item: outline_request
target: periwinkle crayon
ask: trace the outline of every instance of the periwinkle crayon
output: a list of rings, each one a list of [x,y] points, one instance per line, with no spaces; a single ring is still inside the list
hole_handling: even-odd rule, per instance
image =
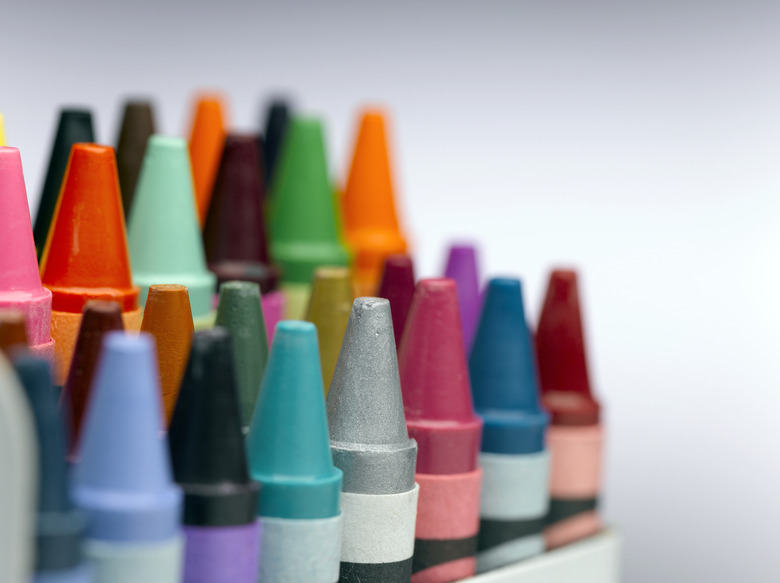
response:
[[[278,157],[280,152],[290,118],[290,107],[287,101],[280,98],[276,98],[269,103],[266,112],[263,136],[264,138],[263,158],[265,173],[266,185],[271,184]]]
[[[11,365],[4,354],[0,353],[0,465],[3,469],[3,478],[0,483],[0,579],[5,583],[29,583],[34,551],[33,544],[35,529],[34,523],[38,474],[38,448],[36,444],[35,426],[28,400]]]
[[[555,270],[551,274],[536,333],[536,346],[542,403],[551,416],[551,424],[548,431],[548,446],[551,452],[550,493],[551,498],[545,535],[548,548],[554,548],[596,533],[601,527],[597,506],[601,483],[604,431],[600,419],[601,407],[593,395],[588,372],[577,277],[574,270]]]
[[[156,133],[156,128],[152,103],[146,100],[130,100],[124,103],[122,118],[116,148],[117,167],[125,217],[129,215],[148,140],[150,136]]]
[[[128,224],[128,239],[133,270],[133,280],[140,288],[140,304],[145,304],[149,288],[152,284],[178,284],[186,286],[188,290],[195,330],[207,328],[214,324],[213,297],[217,279],[206,267],[204,248],[198,221],[193,190],[193,177],[186,142],[180,138],[155,135],[149,138]]]
[[[450,246],[444,273],[445,277],[453,279],[457,283],[464,344],[467,355],[469,352],[480,314],[482,301],[480,290],[480,285],[477,261],[477,254],[475,246],[468,244],[455,244]]]
[[[112,332],[106,335],[95,379],[93,393],[80,443],[80,458],[72,473],[72,490],[74,502],[86,515],[88,525],[83,549],[86,557],[94,566],[96,573],[95,583],[179,583],[181,579],[184,541],[180,524],[182,512],[182,492],[172,479],[167,443],[160,434],[161,404],[159,384],[154,357],[154,339],[147,334],[129,335],[122,332]]]
[[[256,517],[259,485],[250,479],[247,466],[230,333],[225,328],[217,327],[194,334],[190,356],[168,433],[174,477],[184,491],[184,531],[186,539],[183,583],[212,583],[218,581],[228,581],[232,583],[256,583],[258,579],[258,562],[260,546],[260,524]]]
[[[251,477],[262,485],[257,513],[262,525],[260,583],[282,583],[304,581],[308,583],[333,583],[338,580],[342,535],[342,515],[339,502],[343,473],[334,466],[328,442],[328,430],[315,326],[309,322],[283,321],[278,324],[247,440]]]
[[[39,469],[37,514],[36,519],[36,544],[33,583],[91,583],[93,579],[92,568],[82,559],[81,544],[86,525],[85,517],[74,506],[70,496],[65,457],[66,451],[66,440],[62,418],[52,397],[50,363],[27,353],[19,353],[14,358],[13,363],[30,403],[37,435]]]
[[[344,522],[340,583],[375,581],[398,583],[410,582],[419,487],[415,482],[415,466],[417,459],[417,443],[407,434],[389,302],[385,299],[363,297],[355,300],[327,399],[329,429],[334,462],[345,474],[341,499]]]
[[[196,212],[200,227],[204,225],[210,202],[226,135],[226,105],[223,97],[218,94],[203,93],[196,96],[195,103],[195,111],[192,119],[188,143],[189,153],[192,163],[192,179],[196,204]]]
[[[415,478],[420,488],[416,528],[412,583],[447,583],[473,575],[476,569],[476,555],[482,471],[477,464],[483,423],[474,411],[461,329],[456,284],[452,279],[422,279],[417,285],[399,351],[399,366],[406,421],[410,436],[417,441],[419,449]]]
[[[3,250],[0,254],[0,310],[16,310],[22,313],[27,330],[27,339],[33,352],[53,362],[55,345],[51,335],[52,292],[42,286],[33,238],[20,153],[16,148],[0,147],[0,216],[3,222],[2,230]]]
[[[54,385],[62,385],[68,372],[85,304],[91,300],[117,301],[122,309],[122,317],[127,330],[139,330],[142,312],[138,304],[139,287],[133,286],[122,205],[118,182],[115,155],[111,147],[80,143],[73,146],[51,229],[41,260],[41,277],[43,285],[52,292],[51,336],[55,341]]]
[[[95,141],[91,111],[86,109],[61,109],[48,167],[33,228],[35,245],[38,251],[38,256],[42,256],[50,229],[54,222],[55,210],[58,204],[61,189],[70,159],[72,146],[77,143],[90,143]]]
[[[385,261],[377,295],[389,300],[391,307],[396,346],[399,347],[414,294],[415,284],[413,261],[409,255],[401,254],[388,255]]]
[[[489,281],[481,316],[474,339],[469,361],[470,378],[476,411],[485,420],[480,458],[483,475],[477,561],[478,572],[500,567],[542,553],[545,548],[543,532],[549,504],[548,492],[550,456],[545,444],[545,436],[550,417],[540,406],[533,340],[526,322],[521,283],[518,279],[496,278]]]

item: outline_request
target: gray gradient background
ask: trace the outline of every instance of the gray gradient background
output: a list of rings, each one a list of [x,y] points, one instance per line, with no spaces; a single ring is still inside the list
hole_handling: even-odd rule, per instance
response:
[[[549,265],[566,262],[582,268],[593,378],[605,405],[609,432],[604,513],[625,534],[624,579],[630,582],[777,581],[779,570],[780,479],[778,413],[780,409],[780,74],[780,2],[471,2],[365,3],[135,2],[118,9],[113,2],[7,2],[1,12],[0,108],[5,114],[9,142],[22,150],[32,210],[36,208],[59,103],[93,105],[100,141],[116,140],[120,98],[129,92],[156,96],[160,124],[167,133],[184,132],[193,88],[218,85],[230,94],[235,127],[256,127],[260,99],[279,89],[288,89],[302,109],[326,116],[333,174],[344,177],[354,129],[356,106],[375,99],[392,107],[397,184],[421,275],[441,270],[444,242],[456,235],[481,239],[485,272],[523,274],[532,318],[536,317]]]

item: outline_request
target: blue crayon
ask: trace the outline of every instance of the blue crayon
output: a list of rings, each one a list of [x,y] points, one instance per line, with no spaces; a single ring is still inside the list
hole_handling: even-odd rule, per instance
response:
[[[147,334],[132,336],[119,332],[111,332],[105,336],[94,383],[90,405],[80,444],[80,460],[73,470],[73,501],[87,516],[87,529],[84,552],[96,567],[96,583],[179,583],[182,575],[183,539],[181,526],[182,496],[180,488],[173,482],[167,444],[161,433],[162,409],[153,338]]]
[[[532,339],[526,321],[520,280],[497,278],[489,282],[481,316],[472,347],[469,366],[475,409],[485,420],[480,461],[484,473],[481,506],[480,536],[478,540],[477,571],[483,572],[544,552],[543,528],[548,506],[549,454],[545,445],[545,435],[549,420],[547,413],[541,408]]]
[[[57,408],[53,392],[50,363],[24,351],[14,356],[14,366],[29,400],[38,438],[39,466],[38,507],[36,517],[36,545],[33,583],[91,583],[93,579],[92,568],[82,559],[81,544],[86,524],[83,514],[73,506],[68,487],[66,460],[66,442],[63,420]]]

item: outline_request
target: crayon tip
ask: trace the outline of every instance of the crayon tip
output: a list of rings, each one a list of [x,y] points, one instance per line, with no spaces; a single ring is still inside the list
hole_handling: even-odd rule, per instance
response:
[[[192,178],[197,205],[196,209],[201,228],[205,222],[226,134],[225,122],[226,110],[223,96],[216,94],[202,94],[196,97],[195,106],[189,137],[189,151],[192,163]]]
[[[95,141],[91,111],[83,109],[62,109],[60,113],[58,125],[53,144],[47,172],[44,183],[34,224],[34,239],[39,255],[43,253],[50,228],[54,219],[55,212],[71,154],[72,146],[77,143],[90,143]]]
[[[87,408],[91,398],[94,375],[101,349],[104,335],[110,331],[123,330],[123,325],[120,306],[117,302],[93,300],[85,305],[72,360],[66,381],[64,384],[60,399],[60,408],[71,415],[69,426],[72,433],[71,446],[71,455],[75,454],[78,445]]]
[[[259,284],[263,293],[267,293],[277,288],[278,270],[269,261],[265,228],[264,205],[264,184],[259,167],[258,136],[231,134],[226,138],[219,168],[203,232],[204,243],[209,269],[216,274],[219,283],[231,279],[249,280]]]
[[[80,544],[86,525],[83,515],[74,508],[69,494],[65,456],[65,435],[63,421],[54,401],[50,364],[45,360],[37,358],[28,353],[20,353],[14,359],[14,366],[30,403],[37,434],[39,473],[35,572],[72,569],[81,563]]]
[[[458,244],[450,246],[444,277],[452,279],[456,282],[459,302],[464,342],[467,354],[469,352],[478,321],[481,308],[481,300],[479,276],[477,265],[476,248],[472,245],[465,245]]]
[[[475,336],[469,360],[469,368],[475,408],[485,422],[481,451],[512,454],[537,452],[544,449],[544,435],[549,416],[540,408],[539,392],[532,338],[526,322],[521,283],[519,279],[493,278],[488,284],[482,313]]]
[[[305,319],[315,324],[317,328],[324,388],[327,395],[339,355],[350,314],[353,300],[349,269],[344,267],[320,267],[315,272],[311,295]]]
[[[377,295],[390,301],[396,346],[399,347],[405,325],[414,294],[415,282],[413,262],[410,256],[403,254],[392,254],[385,258],[384,267],[378,290]]]
[[[151,102],[146,100],[130,100],[125,103],[116,149],[117,164],[119,180],[125,216],[129,215],[148,139],[155,133],[155,125],[153,109]]]
[[[192,175],[185,141],[181,138],[154,135],[149,138],[129,222],[128,237],[133,269],[133,280],[141,287],[140,302],[145,304],[149,286],[159,283],[173,283],[188,287],[193,317],[196,321],[211,314],[216,278],[206,268],[203,244],[194,205]]]
[[[264,128],[264,163],[266,183],[268,186],[271,183],[274,171],[285,135],[290,116],[290,107],[288,101],[278,98],[271,101],[267,107]]]
[[[389,303],[387,299],[362,297],[354,300],[346,333],[327,399],[328,420],[332,447],[339,467],[349,467],[350,471],[345,473],[344,491],[375,494],[404,492],[412,488],[417,446],[407,433]],[[383,471],[377,472],[375,467],[359,455],[351,463],[340,459],[353,457],[359,451],[384,452],[389,457]]]
[[[173,284],[158,284],[150,287],[140,331],[150,333],[155,339],[160,385],[166,421],[170,420],[176,403],[182,378],[189,355],[194,328],[188,292],[185,286]]]
[[[33,238],[20,153],[18,149],[9,147],[0,147],[0,216],[3,222],[2,227],[4,252],[0,254],[0,309],[16,309],[23,313],[27,321],[28,334],[31,344],[38,345],[49,342],[51,337],[50,332],[52,295],[50,291],[42,287]]]
[[[52,293],[52,308],[57,311],[80,313],[89,298],[118,301],[125,312],[137,309],[138,288],[132,285],[125,227],[113,148],[99,145],[79,143],[73,146],[52,226],[41,260],[41,280]]]
[[[309,322],[295,321],[283,321],[278,324],[247,440],[247,445],[252,477],[262,484],[258,515],[286,518],[320,518],[338,516],[341,485],[341,472],[332,465],[315,326]]]
[[[25,318],[22,312],[15,310],[0,310],[0,351],[4,352],[7,356],[17,348],[25,348],[29,345],[25,326]]]
[[[588,425],[598,423],[600,412],[600,406],[593,397],[587,367],[586,352],[576,271],[559,269],[551,273],[536,333],[536,349],[543,405],[551,412],[553,425]]]
[[[168,434],[174,478],[183,487],[185,498],[184,524],[218,526],[253,522],[256,514],[259,485],[249,478],[238,396],[231,336],[225,328],[217,327],[195,333],[180,393],[171,421]]]
[[[322,126],[320,120],[314,119],[292,118],[289,123],[277,164],[271,189],[273,193],[269,202],[270,251],[274,260],[281,268],[283,281],[290,283],[310,284],[315,268],[322,265],[347,265],[347,253],[338,238],[333,202],[333,190],[328,175]]]
[[[229,281],[221,285],[215,325],[221,326],[230,332],[234,340],[233,354],[235,358],[236,378],[239,389],[242,418],[242,426],[248,426],[252,416],[268,358],[268,342],[263,313],[261,307],[261,299],[259,287],[255,283],[239,281]]]
[[[467,472],[474,470],[480,446],[482,422],[474,413],[467,365],[463,345],[456,284],[451,278],[422,279],[417,285],[399,351],[399,365],[406,418],[411,436],[417,440],[420,450],[417,468],[418,473],[434,474]],[[443,431],[442,424],[450,425]]]
[[[105,336],[94,384],[94,393],[88,412],[80,446],[80,462],[75,466],[72,481],[74,502],[87,514],[88,538],[98,540],[129,541],[148,541],[169,539],[179,535],[181,508],[181,491],[172,481],[167,444],[160,434],[160,420],[162,415],[154,353],[154,341],[148,334],[130,335],[119,332],[111,332]]]
[[[0,147],[6,146],[7,144],[5,129],[4,116],[0,111]]]

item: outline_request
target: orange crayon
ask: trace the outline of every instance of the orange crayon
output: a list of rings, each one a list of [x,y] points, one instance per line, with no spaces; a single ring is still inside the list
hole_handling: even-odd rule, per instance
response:
[[[225,115],[226,108],[222,96],[215,94],[200,94],[196,100],[195,111],[190,132],[189,147],[196,200],[196,204],[201,228],[203,228],[207,214],[226,136]]]

